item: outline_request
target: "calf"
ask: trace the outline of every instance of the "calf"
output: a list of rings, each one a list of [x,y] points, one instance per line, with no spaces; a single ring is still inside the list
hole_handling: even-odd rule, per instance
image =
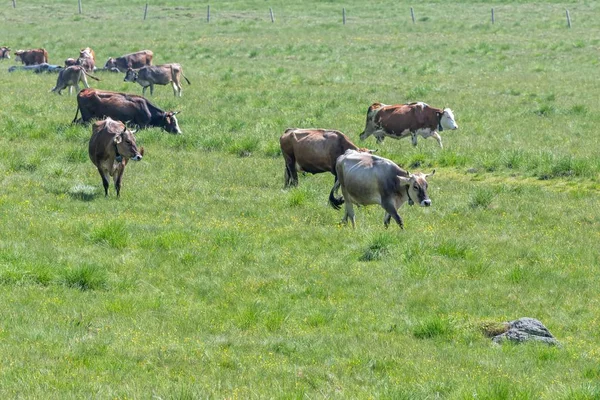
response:
[[[428,208],[431,204],[427,191],[428,184],[426,178],[434,174],[435,170],[430,174],[426,175],[421,173],[411,174],[397,166],[393,161],[384,158],[351,150],[349,150],[337,159],[336,168],[338,178],[330,193],[330,204],[333,208],[339,209],[345,198],[345,212],[342,222],[346,224],[349,217],[355,228],[355,216],[352,204],[362,205],[379,204],[385,210],[384,225],[387,229],[392,217],[402,230],[404,226],[403,221],[397,211],[407,200],[410,206],[415,203]],[[344,199],[337,199],[334,195],[341,186]]]
[[[45,63],[48,63],[48,54],[46,50],[42,48],[38,49],[26,50],[19,50],[15,52],[15,61],[22,62],[26,66]]]
[[[164,65],[152,66],[146,66],[137,70],[130,68],[127,70],[124,81],[137,82],[143,87],[142,92],[144,96],[147,87],[150,87],[150,94],[153,95],[154,84],[163,85],[172,84],[173,90],[175,96],[182,96],[182,91],[181,76],[186,80],[188,84],[191,84],[188,78],[184,75],[180,64],[162,64]]]
[[[95,68],[95,53],[91,48],[87,47],[87,48],[80,50],[80,54],[77,60],[77,64],[82,66],[86,72],[94,72]]]
[[[89,142],[89,157],[98,170],[101,177],[106,196],[108,196],[108,190],[110,177],[113,177],[117,197],[120,196],[121,183],[125,167],[129,158],[135,161],[141,160],[143,156],[143,148],[138,151],[134,134],[122,123],[108,118],[104,120],[95,122],[92,128],[92,135]]]
[[[83,66],[76,65],[74,66],[70,66],[60,71],[58,76],[56,86],[50,91],[58,93],[61,96],[61,91],[67,87],[69,87],[69,94],[72,94],[73,85],[75,87],[77,92],[79,92],[79,88],[78,84],[81,80],[85,88],[89,88],[89,85],[87,81],[86,76],[88,76],[93,79],[100,81],[100,79],[94,76],[87,73]]]
[[[285,163],[285,187],[298,186],[298,181],[297,170],[314,174],[325,172],[331,172],[335,177],[337,176],[335,167],[336,159],[349,149],[369,152],[373,151],[366,149],[360,149],[345,135],[341,132],[336,130],[318,129],[287,129],[280,138],[280,145]]]
[[[105,69],[117,68],[121,72],[126,72],[130,68],[134,69],[139,68],[150,65],[152,65],[153,52],[149,50],[145,50],[125,55],[120,57],[114,58],[109,58],[106,63],[104,67]]]
[[[177,112],[166,112],[157,107],[141,96],[117,92],[106,91],[88,88],[81,90],[77,96],[77,101],[78,105],[75,117],[72,123],[79,122],[86,123],[95,118],[100,119],[105,117],[109,117],[124,122],[129,122],[136,125],[142,129],[150,127],[159,127],[170,133],[181,133],[176,116]],[[81,111],[81,119],[77,120],[78,112]]]
[[[10,53],[11,49],[7,47],[2,46],[1,48],[0,46],[0,59],[10,59]]]

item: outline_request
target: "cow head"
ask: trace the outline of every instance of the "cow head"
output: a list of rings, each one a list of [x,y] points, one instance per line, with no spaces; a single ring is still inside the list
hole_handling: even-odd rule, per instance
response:
[[[422,206],[427,207],[432,204],[427,192],[428,184],[426,180],[428,177],[434,175],[435,170],[430,174],[419,173],[411,174],[407,177],[398,176],[401,185],[406,187],[408,196],[409,205],[416,203]]]
[[[94,53],[92,49],[88,47],[85,48],[80,50],[80,53],[79,58],[89,58],[94,59]]]
[[[133,68],[128,68],[128,69],[124,78],[124,81],[127,82],[136,82],[138,78],[138,72],[132,69]]]
[[[458,125],[455,121],[454,115],[451,109],[445,108],[442,113],[438,113],[439,122],[438,131],[447,130],[453,130],[458,129]]]
[[[179,127],[177,119],[175,115],[179,113],[180,112],[165,112],[163,129],[168,132],[170,133],[181,134],[182,132]]]
[[[78,61],[73,58],[68,58],[64,61],[65,67],[73,66],[77,65]]]
[[[115,136],[114,141],[117,157],[121,156],[127,159],[131,159],[135,161],[138,161],[142,159],[142,155],[138,149],[136,143],[135,137],[132,131],[129,130],[125,127],[123,131]]]
[[[25,52],[25,50],[19,50],[14,53],[15,57],[15,62],[23,62],[23,59],[22,61],[21,57]]]
[[[104,68],[106,69],[110,69],[118,67],[117,66],[116,59],[112,57],[110,57],[105,64]]]
[[[4,47],[0,47],[0,59],[10,59],[10,48],[6,47],[2,46]]]

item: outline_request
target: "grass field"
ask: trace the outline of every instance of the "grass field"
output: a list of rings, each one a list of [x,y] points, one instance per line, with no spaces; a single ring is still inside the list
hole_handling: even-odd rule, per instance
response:
[[[192,85],[184,84],[183,98],[174,98],[169,87],[156,87],[152,100],[163,109],[178,110],[182,136],[151,129],[137,133],[138,144],[146,147],[143,161],[127,165],[120,198],[104,197],[100,177],[86,155],[91,128],[71,125],[76,106],[75,96],[49,94],[57,76],[6,72],[15,59],[0,61],[0,398],[69,398],[170,399],[215,398],[600,399],[600,328],[599,311],[600,171],[598,79],[600,39],[600,4],[592,1],[437,2],[281,1],[226,1],[211,5],[212,21],[206,24],[206,3],[189,0],[150,2],[147,21],[142,20],[145,1],[84,1],[81,16],[74,1],[18,0],[16,10],[7,2],[0,11],[0,43],[13,49],[46,47],[52,63],[60,64],[86,45],[95,49],[99,65],[109,58],[145,48],[155,51],[155,63],[180,62]],[[390,104],[415,101],[453,108],[460,130],[441,133],[444,150],[431,138],[413,147],[408,139],[363,142],[411,171],[437,172],[429,183],[432,208],[402,207],[406,230],[384,229],[379,207],[358,208],[356,230],[338,224],[343,214],[326,206],[332,175],[301,176],[299,188],[283,190],[284,165],[277,138],[289,127],[324,127],[342,130],[358,143],[369,104],[378,101]],[[525,317],[539,318],[561,342],[561,348],[533,344],[496,346],[480,332],[483,324]],[[102,82],[89,81],[95,87],[141,94],[140,85],[124,82],[122,74],[97,73]],[[565,7],[571,12],[572,28],[566,28]],[[347,10],[347,25],[342,25],[341,7]],[[268,7],[275,9],[275,23],[270,23]],[[490,22],[490,8],[495,7],[496,24]],[[413,5],[416,23],[409,16]]]

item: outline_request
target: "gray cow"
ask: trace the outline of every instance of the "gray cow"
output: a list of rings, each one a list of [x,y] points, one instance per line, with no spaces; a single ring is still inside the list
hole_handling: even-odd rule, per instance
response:
[[[146,66],[136,70],[131,68],[128,69],[125,76],[124,81],[135,82],[139,83],[143,88],[142,92],[145,96],[146,87],[150,87],[150,94],[153,95],[154,84],[163,85],[172,84],[173,90],[175,96],[182,96],[182,91],[181,76],[186,80],[188,84],[191,84],[188,78],[184,74],[180,64],[173,63],[154,66]]]

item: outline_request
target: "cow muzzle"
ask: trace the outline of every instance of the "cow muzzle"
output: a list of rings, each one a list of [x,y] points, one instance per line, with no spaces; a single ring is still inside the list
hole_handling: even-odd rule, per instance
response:
[[[142,160],[143,156],[140,154],[135,155],[132,159],[132,160],[137,161],[138,161]]]
[[[420,205],[423,207],[427,207],[431,206],[431,201],[430,199],[426,199],[422,201],[421,201]]]

